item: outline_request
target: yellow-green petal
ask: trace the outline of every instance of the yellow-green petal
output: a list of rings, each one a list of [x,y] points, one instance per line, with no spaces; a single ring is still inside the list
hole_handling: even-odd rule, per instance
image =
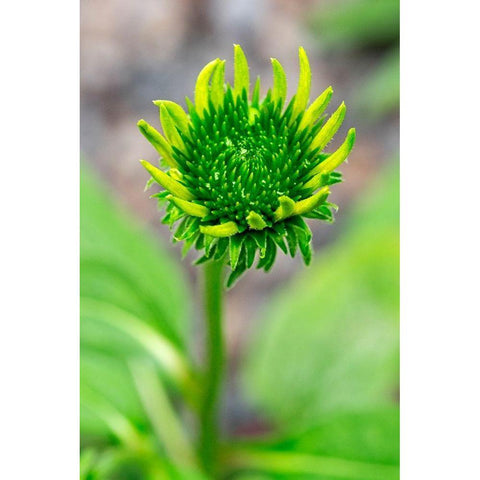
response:
[[[258,230],[263,230],[267,225],[262,216],[257,213],[253,211],[252,210],[246,218],[247,222],[251,229]]]
[[[308,198],[295,203],[294,209],[292,215],[302,215],[309,212],[325,201],[330,193],[329,187],[326,186],[321,189],[315,194]]]
[[[166,108],[170,116],[176,125],[184,134],[188,134],[188,125],[191,123],[187,114],[181,106],[174,102],[166,100],[155,100],[153,103],[159,107],[159,110],[162,105]]]
[[[171,195],[170,194],[167,198],[173,202],[177,206],[187,214],[193,216],[202,218],[209,214],[209,210],[207,207],[181,199]]]
[[[246,89],[248,96],[250,82],[249,75],[249,69],[247,60],[245,54],[240,46],[235,44],[234,47],[234,97],[242,94],[243,89]]]
[[[140,131],[145,137],[152,145],[155,149],[164,159],[167,164],[172,167],[178,167],[177,163],[173,157],[173,152],[171,146],[167,141],[155,128],[148,124],[145,120],[141,119],[137,124]]]
[[[348,132],[345,140],[343,144],[332,154],[324,161],[312,170],[311,174],[324,174],[329,173],[335,170],[348,156],[353,147],[355,142],[356,132],[354,128],[351,128]]]
[[[304,188],[310,189],[314,189],[315,190],[321,186],[322,180],[322,173],[317,173],[319,174],[316,174],[309,180],[304,184]]]
[[[168,172],[169,176],[175,180],[182,181],[183,177],[183,174],[176,168],[170,168]]]
[[[345,117],[346,111],[346,106],[344,102],[342,102],[338,109],[334,112],[321,129],[313,140],[309,150],[311,150],[318,148],[322,151],[331,140],[342,124]]]
[[[260,116],[260,111],[256,108],[252,106],[252,107],[249,108],[249,124],[252,125],[255,123],[256,118]]]
[[[221,59],[218,58],[208,63],[203,69],[202,69],[197,78],[194,96],[196,109],[199,115],[202,116],[204,110],[208,107],[209,93],[209,82],[213,72],[217,66]]]
[[[211,226],[204,226],[200,225],[200,232],[209,235],[213,237],[229,237],[239,232],[238,226],[234,221],[230,221],[225,223],[217,225]]]
[[[224,77],[225,73],[225,60],[221,60],[223,61],[218,62],[212,76],[210,96],[212,102],[214,106],[218,106],[223,104],[224,98],[224,85],[225,81]]]
[[[299,49],[299,61],[300,69],[298,86],[295,101],[293,112],[293,118],[294,118],[305,110],[308,103],[310,93],[311,81],[311,71],[309,61],[306,53],[302,46]]]
[[[274,218],[275,222],[277,222],[288,217],[292,215],[294,209],[295,203],[292,199],[287,196],[282,196],[278,198],[280,205],[274,213]]]
[[[167,138],[171,144],[182,150],[185,150],[185,145],[176,127],[176,124],[165,105],[160,105],[160,116],[162,127]]]
[[[158,183],[175,196],[184,200],[192,200],[196,197],[183,185],[179,182],[170,177],[170,176],[161,170],[155,167],[148,162],[144,160],[139,160],[142,165],[150,174],[154,179]]]
[[[309,125],[313,124],[320,116],[324,112],[328,105],[333,94],[333,89],[330,85],[310,106],[305,113],[299,126],[299,130],[301,130]]]
[[[286,98],[287,92],[287,78],[284,70],[282,66],[279,61],[275,58],[271,58],[272,67],[273,73],[273,78],[272,101],[276,103],[281,100],[282,106]]]

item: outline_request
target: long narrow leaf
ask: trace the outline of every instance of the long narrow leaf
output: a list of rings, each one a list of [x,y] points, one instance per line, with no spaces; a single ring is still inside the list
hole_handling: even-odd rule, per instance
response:
[[[159,378],[155,369],[149,362],[138,360],[130,361],[130,366],[133,378],[139,394],[141,401],[150,420],[154,431],[158,439],[165,449],[168,455],[175,464],[182,465],[186,467],[197,467],[197,462],[193,449],[178,417]]]
[[[180,386],[190,398],[196,397],[197,391],[197,387],[193,371],[186,358],[171,341],[130,313],[121,309],[114,305],[105,302],[83,297],[82,300],[82,314],[87,315],[93,315],[100,321],[104,322],[117,329],[122,331],[134,339],[142,346],[157,360],[159,364],[172,380]]]

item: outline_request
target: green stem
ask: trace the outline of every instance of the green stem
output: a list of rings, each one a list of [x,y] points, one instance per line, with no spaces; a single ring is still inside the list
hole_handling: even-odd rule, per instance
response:
[[[224,351],[222,329],[223,278],[223,261],[212,261],[205,264],[205,283],[204,287],[206,327],[206,344],[207,366],[205,382],[205,393],[200,414],[200,455],[206,472],[210,474],[215,473],[218,454],[218,407],[224,363]]]

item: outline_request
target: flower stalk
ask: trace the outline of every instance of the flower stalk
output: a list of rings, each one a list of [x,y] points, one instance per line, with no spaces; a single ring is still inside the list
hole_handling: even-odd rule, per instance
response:
[[[206,360],[205,387],[200,416],[200,428],[199,449],[200,455],[205,471],[211,475],[215,472],[218,458],[219,430],[218,408],[220,397],[222,379],[224,367],[224,351],[222,321],[223,313],[223,279],[224,265],[223,261],[207,262],[204,268],[205,275],[204,286],[206,333]]]

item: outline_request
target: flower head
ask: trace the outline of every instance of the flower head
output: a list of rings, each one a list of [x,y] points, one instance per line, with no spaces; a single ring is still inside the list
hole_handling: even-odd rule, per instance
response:
[[[341,181],[341,173],[334,171],[349,155],[355,140],[355,129],[350,129],[343,144],[333,154],[323,151],[344,121],[346,108],[343,102],[329,118],[324,114],[334,91],[329,87],[307,108],[310,93],[311,73],[308,58],[303,48],[299,49],[300,73],[297,92],[286,106],[287,80],[283,68],[276,59],[272,59],[273,85],[264,98],[260,100],[260,81],[258,77],[251,94],[248,61],[239,45],[234,45],[234,86],[224,83],[225,60],[216,59],[206,65],[198,76],[195,88],[194,103],[187,98],[188,114],[176,103],[165,100],[153,101],[159,108],[164,136],[142,119],[138,123],[139,129],[161,156],[163,168],[157,168],[144,160],[140,161],[152,178],[165,189],[153,196],[168,204],[163,222],[173,228],[175,223],[180,221],[173,235],[174,241],[184,241],[184,253],[193,246],[204,253],[197,263],[226,257],[232,270],[227,282],[230,286],[244,271],[252,266],[258,254],[257,268],[271,269],[278,248],[294,257],[298,247],[307,265],[311,259],[311,232],[303,217],[332,221],[334,205],[327,202],[331,185]]]

